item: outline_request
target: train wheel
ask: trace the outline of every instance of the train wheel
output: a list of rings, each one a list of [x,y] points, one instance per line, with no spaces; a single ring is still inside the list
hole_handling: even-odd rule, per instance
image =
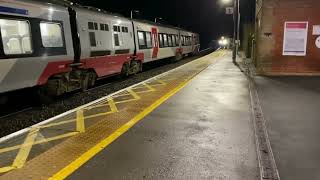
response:
[[[139,61],[132,61],[131,64],[130,70],[130,74],[136,74],[140,72],[141,72],[142,68],[142,63]]]
[[[177,55],[172,59],[172,62],[176,62],[181,60],[183,57],[184,56],[180,53],[175,54]]]
[[[89,77],[88,84],[89,88],[95,86],[96,81],[97,77],[96,73],[95,72],[91,72],[89,73]]]

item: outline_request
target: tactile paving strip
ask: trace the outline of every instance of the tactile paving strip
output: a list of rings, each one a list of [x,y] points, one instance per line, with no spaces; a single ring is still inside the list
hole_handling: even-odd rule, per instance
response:
[[[28,132],[4,142],[0,144],[0,173],[3,173],[0,179],[48,179],[74,161],[90,149],[125,125],[159,99],[172,91],[179,86],[186,83],[216,60],[226,52],[224,51],[218,51],[206,56],[205,56],[174,70],[141,83],[123,90],[110,96],[103,98],[95,102],[77,109],[63,116],[55,118],[54,120],[47,124],[32,127]]]

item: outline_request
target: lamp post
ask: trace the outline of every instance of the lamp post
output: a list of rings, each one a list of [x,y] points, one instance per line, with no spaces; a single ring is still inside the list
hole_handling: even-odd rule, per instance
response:
[[[137,10],[131,10],[131,14],[130,15],[131,19],[133,19],[133,13],[139,13],[139,11]]]
[[[234,11],[234,41],[233,58],[233,63],[236,64],[238,49],[239,49],[240,37],[240,0],[234,0],[234,9],[236,10],[236,14]]]
[[[240,0],[233,0],[233,20],[234,26],[233,43],[233,52],[232,59],[234,64],[236,64],[237,55],[240,41]],[[222,0],[222,3],[226,4],[231,2],[231,0]]]

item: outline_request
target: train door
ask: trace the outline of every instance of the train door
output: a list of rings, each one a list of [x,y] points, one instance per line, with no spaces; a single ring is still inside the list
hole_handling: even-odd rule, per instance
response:
[[[154,41],[153,46],[152,59],[157,59],[159,50],[158,36],[158,32],[157,28],[152,28],[152,32],[150,33],[152,33],[153,43]]]

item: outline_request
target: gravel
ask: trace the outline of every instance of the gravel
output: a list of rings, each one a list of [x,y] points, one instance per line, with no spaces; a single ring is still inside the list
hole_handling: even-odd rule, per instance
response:
[[[46,105],[42,104],[35,105],[34,101],[36,101],[35,97],[29,96],[29,92],[25,92],[24,96],[28,98],[20,98],[19,100],[19,104],[24,104],[18,106],[23,106],[30,107],[30,103],[32,107],[22,112],[13,114],[0,119],[1,124],[0,127],[0,137],[3,137],[7,135],[38,123],[67,111],[88,103],[112,93],[133,85],[170,70],[192,61],[202,56],[207,54],[213,51],[204,51],[200,55],[192,57],[188,57],[178,62],[174,63],[170,63],[169,59],[154,62],[144,65],[144,70],[143,72],[125,79],[121,79],[118,77],[113,77],[109,78],[99,81],[97,87],[85,92],[80,92],[70,93],[56,99],[55,102]],[[10,109],[10,104],[7,104],[5,108]],[[25,99],[25,103],[21,103],[22,100]],[[17,108],[16,111],[20,111]]]

